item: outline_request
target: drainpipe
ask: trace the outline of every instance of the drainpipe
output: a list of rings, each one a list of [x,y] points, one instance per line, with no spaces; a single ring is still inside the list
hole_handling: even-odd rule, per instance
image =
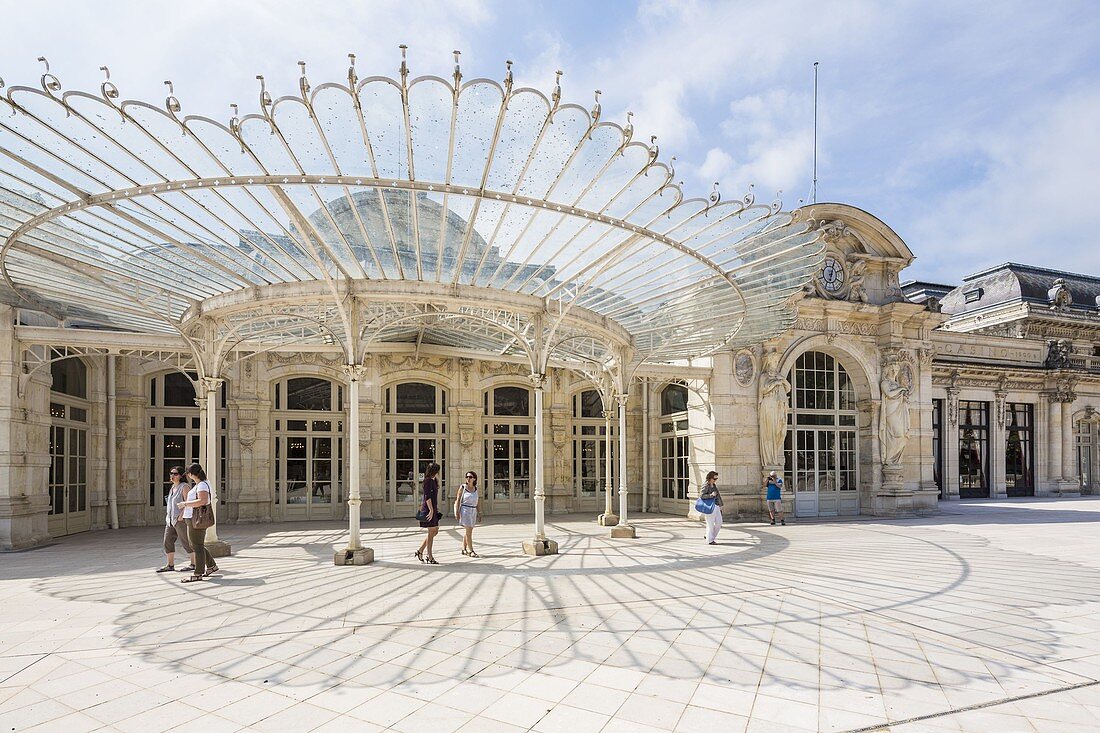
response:
[[[117,468],[116,445],[117,419],[116,392],[116,355],[107,355],[106,360],[107,402],[106,428],[107,494],[110,527],[117,530],[119,526],[117,498]]]

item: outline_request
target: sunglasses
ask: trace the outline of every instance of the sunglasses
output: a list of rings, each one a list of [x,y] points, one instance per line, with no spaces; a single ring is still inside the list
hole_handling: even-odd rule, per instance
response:
[[[476,479],[476,476],[474,476],[469,474],[464,477],[467,479]]]

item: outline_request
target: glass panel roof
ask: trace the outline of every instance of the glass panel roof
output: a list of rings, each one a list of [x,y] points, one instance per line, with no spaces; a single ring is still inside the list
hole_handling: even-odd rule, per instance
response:
[[[12,86],[0,103],[0,264],[6,283],[25,303],[83,325],[148,333],[189,333],[198,317],[233,303],[218,329],[228,345],[338,344],[350,355],[377,341],[417,341],[503,354],[529,352],[533,343],[559,359],[596,360],[614,348],[628,348],[639,359],[670,361],[769,338],[789,326],[794,317],[790,302],[820,263],[823,250],[814,221],[753,200],[685,199],[655,147],[633,140],[633,127],[602,121],[598,104],[591,110],[527,89],[479,78],[465,83],[433,77],[357,80],[351,69],[348,83],[310,84],[302,72],[300,96],[266,100],[260,112],[222,122],[183,114],[173,96],[163,106],[62,89],[46,74],[40,88]],[[408,284],[395,311],[390,297],[399,283]],[[448,289],[463,289],[463,297],[448,305]]]

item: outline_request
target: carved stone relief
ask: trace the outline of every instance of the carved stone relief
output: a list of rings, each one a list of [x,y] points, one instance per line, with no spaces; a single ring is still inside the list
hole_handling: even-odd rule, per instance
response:
[[[744,349],[737,353],[734,362],[734,371],[737,382],[743,387],[749,386],[752,382],[755,376],[756,368],[755,359],[751,351]]]

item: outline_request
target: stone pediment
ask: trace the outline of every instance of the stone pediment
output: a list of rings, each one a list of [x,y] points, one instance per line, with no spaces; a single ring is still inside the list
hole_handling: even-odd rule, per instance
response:
[[[871,305],[882,305],[905,300],[900,287],[899,272],[913,261],[914,256],[899,236],[881,221],[864,211],[841,204],[816,204],[806,208],[813,219],[818,222],[827,249],[823,263],[813,279],[806,287],[806,296]]]

